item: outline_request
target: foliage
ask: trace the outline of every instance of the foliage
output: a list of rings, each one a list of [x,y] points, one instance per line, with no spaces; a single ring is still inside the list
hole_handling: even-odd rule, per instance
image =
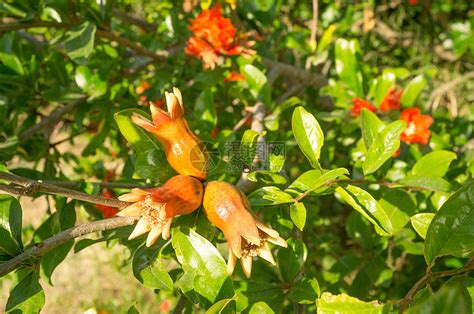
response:
[[[116,213],[108,204],[92,205],[82,200],[68,200],[61,191],[49,197],[39,228],[21,221],[25,209],[13,194],[22,187],[20,194],[46,200],[47,191],[0,177],[0,189],[11,193],[0,195],[0,270],[22,253],[50,244],[49,251],[23,259],[18,271],[2,278],[13,285],[4,311],[16,313],[38,313],[48,299],[42,288],[52,283],[52,274],[65,259],[74,259],[72,254],[100,242],[126,250],[121,263],[132,269],[136,280],[181,311],[267,313],[311,312],[326,313],[385,313],[407,310],[411,313],[471,312],[474,301],[474,184],[472,80],[474,21],[467,1],[394,1],[368,2],[312,1],[318,4],[318,25],[314,32],[313,9],[307,1],[181,1],[49,1],[19,1],[0,3],[0,121],[0,173],[10,173],[95,196],[112,199],[129,191],[130,187],[159,187],[177,172],[168,163],[166,150],[157,138],[134,123],[132,115],[150,118],[149,109],[166,107],[163,95],[174,87],[181,89],[188,126],[198,135],[209,156],[208,181],[225,181],[238,186],[246,193],[253,214],[287,241],[288,247],[271,246],[277,267],[261,259],[254,261],[250,280],[238,265],[231,276],[226,270],[227,247],[224,235],[209,221],[202,206],[193,213],[174,218],[170,238],[146,247],[144,235],[129,241],[130,227],[104,229],[94,238],[49,244],[48,239],[83,222],[103,221]],[[134,304],[117,303],[119,312],[139,313],[141,300]]]

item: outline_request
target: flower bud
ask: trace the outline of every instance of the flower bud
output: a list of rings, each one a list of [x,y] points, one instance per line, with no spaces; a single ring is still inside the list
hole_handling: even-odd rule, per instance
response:
[[[228,256],[227,272],[231,275],[235,267],[237,258],[239,258],[244,274],[249,278],[251,274],[252,260],[254,256],[259,256],[274,265],[275,263],[272,253],[268,245],[268,242],[287,248],[287,243],[279,235],[276,231],[268,227],[256,219],[250,210],[250,205],[245,195],[234,186],[225,182],[213,181],[207,184],[204,195],[203,206],[208,218],[212,222],[223,232],[228,244],[229,258]]]
[[[153,121],[150,121],[144,117],[135,113],[132,117],[133,122],[153,134],[163,146],[169,163],[174,170],[181,174],[195,177],[203,181],[207,176],[207,167],[208,155],[197,136],[191,130],[184,116],[183,101],[179,89],[173,87],[173,93],[165,93],[168,111],[166,112],[156,105],[150,102],[150,108]]]
[[[180,215],[185,215],[191,213],[199,207],[202,201],[203,193],[203,187],[201,182],[195,178],[183,175],[178,175],[171,178],[161,187],[149,189],[143,189],[135,188],[129,193],[119,196],[119,200],[133,203],[118,213],[117,216],[139,216],[140,218],[135,228],[128,239],[132,239],[149,232],[146,242],[146,246],[150,246],[154,244],[161,234],[164,240],[169,238],[171,225],[173,217]]]

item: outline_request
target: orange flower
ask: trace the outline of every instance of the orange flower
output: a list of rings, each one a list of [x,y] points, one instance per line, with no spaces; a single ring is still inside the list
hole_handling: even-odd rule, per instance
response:
[[[403,90],[397,91],[397,86],[395,85],[390,88],[380,104],[380,110],[383,112],[390,111],[388,110],[400,109],[400,99],[403,92]]]
[[[224,79],[224,82],[243,81],[245,81],[245,76],[240,73],[232,72],[230,72],[228,76]]]
[[[220,55],[228,56],[233,55],[251,56],[256,52],[248,48],[255,43],[251,41],[244,43],[244,46],[239,44],[247,39],[248,35],[238,35],[237,32],[230,19],[222,16],[220,4],[215,4],[208,10],[203,10],[195,19],[191,19],[188,28],[194,33],[189,39],[185,51],[187,54],[196,56],[203,61],[205,70],[209,68],[213,69],[218,61]]]
[[[104,218],[109,218],[113,217],[117,214],[118,210],[117,208],[105,205],[97,204],[95,206],[102,214]],[[102,196],[108,198],[115,198],[115,194],[107,189],[104,189],[103,193],[102,191]]]
[[[359,116],[363,108],[365,108],[371,111],[371,112],[375,112],[376,110],[376,108],[371,104],[367,101],[361,98],[355,98],[353,99],[352,100],[353,106],[351,109],[351,115],[354,117]]]
[[[200,181],[191,177],[182,175],[178,175],[169,179],[162,187],[149,189],[143,189],[135,188],[129,193],[119,196],[119,200],[133,203],[118,213],[117,216],[128,216],[132,217],[139,216],[140,218],[129,239],[132,239],[149,232],[146,242],[146,246],[150,246],[154,244],[161,234],[164,240],[169,238],[171,224],[174,216],[190,214],[199,207],[201,203],[203,195],[203,187]]]
[[[229,254],[227,266],[227,272],[231,275],[235,267],[237,258],[240,258],[240,262],[245,275],[250,278],[252,265],[252,260],[254,256],[260,256],[275,266],[275,262],[268,244],[270,242],[283,247],[287,247],[287,243],[279,235],[276,231],[268,227],[256,219],[251,212],[249,203],[245,195],[234,186],[225,182],[213,181],[207,184],[204,195],[203,206],[208,218],[212,222],[223,232],[228,244],[228,250]]]
[[[147,118],[135,113],[132,116],[132,121],[141,127],[150,132],[160,141],[164,148],[169,163],[174,170],[183,175],[189,175],[204,180],[207,176],[207,166],[208,156],[198,137],[192,132],[184,116],[184,111],[182,97],[179,89],[173,87],[173,93],[165,93],[168,111],[167,113],[155,104],[149,103],[153,121],[149,121]]]
[[[150,83],[146,81],[142,81],[138,87],[136,87],[135,91],[138,95],[143,93],[151,87]]]
[[[428,129],[433,122],[433,118],[428,115],[424,115],[420,114],[420,110],[417,108],[409,108],[402,111],[401,116],[401,120],[406,121],[407,125],[406,129],[401,133],[400,139],[408,144],[415,143],[424,144],[424,145],[428,144],[430,136],[430,132]]]

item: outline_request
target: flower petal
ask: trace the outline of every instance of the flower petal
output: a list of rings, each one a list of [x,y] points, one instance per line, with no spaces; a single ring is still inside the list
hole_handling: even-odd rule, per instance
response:
[[[139,203],[133,203],[117,213],[117,216],[124,217],[132,217],[139,216],[141,215],[142,207]]]
[[[148,222],[143,218],[141,218],[138,222],[132,233],[130,235],[128,239],[131,240],[144,234],[151,230],[151,228]]]
[[[251,256],[248,256],[241,258],[240,261],[242,268],[242,269],[244,273],[247,278],[250,278],[251,274],[252,264],[252,258]]]
[[[259,229],[271,237],[275,237],[274,238],[279,236],[279,233],[276,231],[268,227],[262,223],[257,221],[256,224],[258,228]]]
[[[267,242],[264,242],[262,246],[262,247],[259,248],[258,255],[259,256],[269,262],[273,265],[275,265],[276,264],[271,251],[269,247]]]
[[[162,239],[167,240],[169,238],[170,234],[170,230],[173,219],[168,219],[163,227]]]
[[[133,122],[144,129],[150,132],[152,132],[156,130],[156,128],[151,121],[150,121],[144,117],[134,112],[131,118],[132,122]]]
[[[147,237],[146,242],[146,246],[149,247],[153,245],[157,240],[162,233],[162,227],[160,226],[158,227],[152,227]]]
[[[227,272],[229,276],[231,276],[235,268],[236,263],[237,259],[237,256],[235,255],[229,245],[229,253],[227,265]]]
[[[270,242],[276,245],[286,248],[288,245],[286,241],[282,238],[278,236],[276,237],[271,237],[267,238],[268,242]]]

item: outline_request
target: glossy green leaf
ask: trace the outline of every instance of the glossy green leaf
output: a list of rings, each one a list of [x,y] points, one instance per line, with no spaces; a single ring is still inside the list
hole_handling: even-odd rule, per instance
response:
[[[336,168],[338,169],[320,171],[316,170],[311,170],[304,173],[293,182],[288,188],[291,190],[295,190],[302,193],[308,193],[308,194],[321,188],[327,187],[333,182],[337,179],[345,175],[349,175],[348,169],[343,168]]]
[[[413,168],[411,172],[412,175],[416,175],[432,177],[440,177],[444,176],[449,169],[451,162],[457,158],[456,153],[442,150],[438,151],[434,151],[427,154],[417,161]]]
[[[226,270],[226,264],[223,258],[217,250],[214,245],[192,230],[181,230],[181,228],[173,228],[172,243],[175,250],[176,256],[185,274],[179,279],[178,283],[183,284],[188,287],[179,287],[186,290],[190,288],[188,284],[192,284],[194,291],[208,303],[213,304],[217,299],[217,297],[232,297],[234,293],[228,276]],[[184,282],[180,282],[184,279]]]
[[[7,313],[39,313],[44,305],[45,303],[45,295],[43,290],[39,282],[38,274],[31,272],[23,278],[13,289],[10,293],[7,303],[5,308]]]
[[[364,97],[363,76],[359,63],[361,53],[360,52],[360,48],[357,40],[348,40],[340,38],[336,40],[335,47],[335,55],[336,71],[341,81],[351,90],[355,93],[355,96]]]
[[[317,169],[322,169],[319,163],[319,159],[322,147],[324,143],[324,135],[318,122],[313,115],[300,106],[294,110],[292,118],[292,130],[298,145],[312,166]]]
[[[348,204],[361,214],[376,227],[375,229],[380,235],[389,236],[393,234],[393,226],[388,216],[384,210],[372,196],[370,193],[356,186],[348,185],[349,186],[336,188],[336,190]]]
[[[304,227],[306,222],[306,208],[304,204],[300,202],[289,205],[291,206],[290,207],[290,217],[293,222],[298,229],[303,230]]]
[[[241,73],[243,73],[245,77],[249,87],[249,89],[253,97],[258,100],[263,102],[265,105],[269,105],[271,101],[270,89],[267,78],[261,70],[254,66],[250,64],[245,64],[241,69]]]
[[[301,280],[292,286],[288,296],[291,300],[300,304],[311,304],[316,302],[316,300],[320,294],[320,289],[318,281],[314,278],[308,279],[310,278],[302,278]]]
[[[420,213],[411,217],[411,223],[416,232],[424,239],[425,239],[428,228],[435,214],[431,213]]]
[[[278,267],[281,275],[285,282],[291,282],[302,268],[306,260],[307,256],[307,249],[304,241],[291,239],[287,241],[288,247],[284,249],[279,249],[277,256]]]
[[[242,162],[246,165],[250,167],[257,153],[257,141],[259,134],[258,132],[251,130],[246,130],[243,135],[242,138],[240,146],[240,156],[239,156]]]
[[[258,302],[252,305],[249,311],[249,314],[274,314],[275,312],[267,303],[262,301],[263,302]]]
[[[88,21],[86,21],[79,25],[74,27],[67,32],[65,41],[61,44],[63,44],[69,57],[75,62],[81,64],[85,64],[93,51],[96,29],[96,25]]]
[[[300,99],[294,96],[287,99],[281,103],[276,106],[272,113],[265,117],[264,119],[264,123],[266,128],[271,131],[275,131],[278,130],[279,126],[279,122],[281,115],[285,110],[289,108],[297,105],[301,103]]]
[[[452,185],[447,181],[439,177],[432,177],[417,175],[409,175],[400,181],[403,185],[420,188],[425,189],[430,191],[441,192],[451,192],[453,189]]]
[[[355,314],[363,313],[366,314],[381,314],[386,312],[384,309],[384,305],[376,301],[369,302],[365,302],[353,297],[349,296],[346,294],[333,295],[328,292],[324,292],[321,296],[317,301],[317,314],[335,314],[339,313],[350,314],[354,313]]]
[[[405,87],[402,95],[400,101],[402,106],[405,107],[411,107],[415,105],[418,98],[421,92],[425,86],[426,86],[427,82],[426,78],[421,74],[412,79]]]
[[[22,65],[20,60],[16,55],[12,54],[5,53],[0,51],[0,60],[2,64],[8,68],[9,68],[15,72],[20,75],[24,75],[25,71]]]
[[[364,108],[361,110],[360,120],[362,135],[366,149],[367,151],[370,148],[378,136],[378,135],[385,127],[384,123],[378,118],[376,114]]]
[[[365,175],[371,174],[376,171],[397,151],[400,146],[400,136],[401,132],[405,129],[405,122],[401,121],[395,121],[385,127],[381,133],[377,135],[374,141],[368,150],[366,158],[363,163],[363,171]]]
[[[235,313],[235,299],[233,298],[228,298],[219,301],[214,304],[206,310],[205,314],[220,314],[231,313]]]
[[[251,193],[248,197],[249,201],[252,206],[260,206],[275,205],[289,203],[293,203],[294,199],[289,194],[282,191],[279,188],[271,186],[267,186],[259,189]]]
[[[195,118],[199,121],[199,127],[205,131],[210,133],[217,124],[217,117],[215,108],[214,103],[214,96],[211,88],[208,88],[201,92],[201,93],[196,100],[196,103],[194,109],[194,114]]]
[[[161,261],[158,257],[158,253],[157,246],[155,245],[151,247],[141,246],[134,254],[132,264],[133,262],[133,272],[135,277],[145,286],[152,289],[163,289],[169,291],[173,291],[173,282],[170,276],[162,267]]]
[[[249,181],[256,182],[267,185],[285,185],[287,182],[286,178],[280,174],[269,171],[261,170],[263,171],[255,171],[248,174],[247,178]]]
[[[410,216],[416,209],[416,205],[408,192],[400,189],[391,189],[386,192],[380,200],[378,200],[379,205],[384,209],[392,224],[393,228],[393,233],[395,233],[404,227],[410,220]]]
[[[389,89],[394,86],[396,81],[396,77],[394,73],[388,70],[384,70],[382,74],[377,77],[372,83],[371,90],[370,88],[369,95],[374,99],[374,103],[379,107],[381,102],[386,95]]]
[[[452,255],[458,257],[466,257],[473,256],[474,250],[474,182],[469,182],[450,197],[443,205],[436,214],[431,222],[426,235],[425,246],[425,259],[431,267],[434,263],[436,258],[445,255]]]
[[[160,143],[155,139],[153,135],[136,125],[131,120],[132,113],[137,113],[149,119],[152,119],[148,114],[141,110],[135,109],[126,109],[115,113],[114,118],[121,133],[132,146],[138,156],[136,163],[136,171],[143,177],[164,182],[175,173],[166,161],[166,157],[163,149]]]
[[[103,95],[107,92],[107,83],[101,79],[98,74],[93,74],[89,68],[81,65],[76,68],[75,77],[76,84],[86,93],[89,95],[89,99],[97,98]]]
[[[10,256],[16,256],[21,252],[23,245],[21,237],[22,221],[22,209],[18,200],[11,196],[7,195],[0,195],[0,252]]]

